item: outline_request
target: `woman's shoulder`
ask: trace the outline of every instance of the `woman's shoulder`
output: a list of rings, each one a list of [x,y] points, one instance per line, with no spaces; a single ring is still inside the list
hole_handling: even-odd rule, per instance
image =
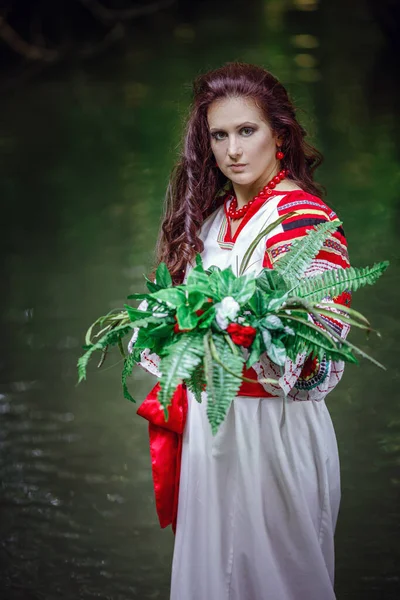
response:
[[[315,225],[322,221],[331,221],[337,219],[338,217],[334,210],[320,197],[296,187],[292,189],[283,191],[284,195],[279,201],[277,205],[277,210],[280,216],[290,212],[297,212],[295,219],[305,219],[315,221],[306,223],[308,225]]]
[[[288,251],[295,240],[304,236],[315,226],[328,221],[334,221],[338,219],[336,213],[319,197],[300,189],[294,189],[286,193],[279,201],[277,205],[277,211],[279,216],[289,215],[266,239],[266,247],[272,264],[284,253]],[[322,258],[326,261],[345,267],[349,266],[347,243],[343,228],[340,224],[335,231],[329,234],[324,244],[324,249],[319,253],[318,258]]]

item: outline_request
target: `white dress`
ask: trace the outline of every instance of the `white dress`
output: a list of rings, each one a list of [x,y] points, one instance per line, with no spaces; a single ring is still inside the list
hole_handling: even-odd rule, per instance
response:
[[[288,360],[279,386],[265,386],[275,397],[236,397],[216,435],[212,435],[206,412],[207,395],[203,392],[201,404],[188,391],[188,414],[183,440],[177,525],[172,567],[171,600],[334,600],[334,533],[340,502],[340,476],[338,450],[334,429],[323,397],[339,380],[344,369],[341,363],[328,364],[328,372],[320,385],[308,391],[294,388],[306,356],[299,356],[295,364]],[[225,217],[223,207],[216,210],[203,224],[201,234],[205,247],[202,256],[205,268],[213,264],[226,269],[230,264],[235,272],[250,242],[267,224],[278,217],[277,207],[284,197],[280,195],[270,198],[245,225],[231,250],[221,249],[219,242]],[[281,377],[265,358],[254,367],[259,375]],[[265,247],[264,238],[257,248],[251,269],[256,273],[261,270]],[[141,365],[157,375],[154,365],[157,357],[144,351]],[[314,263],[313,272],[320,268]]]

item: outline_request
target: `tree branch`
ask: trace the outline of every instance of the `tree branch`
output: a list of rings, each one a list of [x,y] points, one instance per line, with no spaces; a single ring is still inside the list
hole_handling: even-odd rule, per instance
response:
[[[98,0],[78,0],[95,18],[110,28],[99,43],[90,43],[74,49],[71,43],[54,49],[46,47],[46,41],[43,35],[41,19],[39,15],[31,25],[32,42],[25,39],[9,24],[5,11],[0,17],[0,42],[2,41],[16,53],[30,62],[34,67],[23,73],[22,78],[35,76],[38,67],[42,68],[45,63],[49,64],[70,57],[76,56],[86,58],[93,56],[103,51],[114,43],[118,42],[125,34],[124,21],[151,14],[175,4],[176,0],[155,0],[149,3],[127,9],[114,10],[106,7]],[[6,83],[6,87],[14,84],[14,79]]]
[[[176,0],[160,0],[141,6],[133,7],[129,9],[112,10],[104,6],[97,0],[79,0],[97,19],[107,23],[111,21],[116,21],[127,20],[147,15],[168,7],[175,3]]]
[[[117,42],[124,37],[125,33],[125,27],[120,23],[116,23],[112,28],[104,37],[101,41],[96,44],[92,44],[82,48],[77,54],[83,58],[88,58],[96,55],[102,52],[107,48]]]
[[[17,53],[29,60],[34,61],[38,60],[48,62],[55,62],[59,57],[59,52],[55,50],[52,50],[31,44],[23,39],[8,23],[0,14],[0,39],[2,40]]]

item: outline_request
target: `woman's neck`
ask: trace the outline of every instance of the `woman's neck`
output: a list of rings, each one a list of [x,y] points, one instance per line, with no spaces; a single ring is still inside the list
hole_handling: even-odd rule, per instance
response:
[[[279,171],[279,163],[277,163],[269,169],[267,174],[262,176],[252,184],[245,186],[238,184],[232,183],[235,197],[236,197],[238,205],[238,209],[245,205],[251,200],[262,190],[264,186],[268,184]]]

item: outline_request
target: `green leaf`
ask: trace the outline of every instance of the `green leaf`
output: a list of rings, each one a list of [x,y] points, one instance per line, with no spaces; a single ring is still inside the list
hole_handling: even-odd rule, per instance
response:
[[[191,329],[195,328],[198,322],[199,318],[192,310],[191,306],[182,305],[178,307],[176,314],[178,323],[180,329]]]
[[[224,298],[229,296],[233,298],[241,305],[245,304],[253,296],[255,289],[255,281],[254,276],[250,274],[245,276],[237,277],[234,274],[231,267],[230,267],[221,271],[213,271],[209,279],[211,291],[215,298],[216,298],[220,301]]]
[[[221,268],[215,265],[210,265],[210,266],[206,271],[205,270],[206,274],[210,275],[216,271],[221,272]]]
[[[253,276],[249,274],[245,276],[239,277],[236,281],[231,294],[234,299],[242,306],[247,302],[248,302],[253,295],[256,288],[255,280]]]
[[[225,296],[230,296],[231,294],[226,292],[230,289],[230,284],[232,284],[236,278],[231,268],[223,270],[217,269],[212,271],[209,277],[209,283],[210,289],[214,297],[220,302]]]
[[[269,330],[263,328],[261,332],[262,334],[262,338],[264,343],[265,349],[268,353],[269,348],[271,347],[272,341],[272,336]]]
[[[124,360],[124,364],[122,372],[122,379],[123,393],[124,397],[134,403],[136,402],[129,392],[126,381],[128,376],[131,376],[133,368],[135,365],[135,357],[133,353],[130,353]]]
[[[273,362],[279,366],[284,366],[286,359],[286,351],[284,343],[280,340],[274,340],[267,351],[268,356]]]
[[[211,305],[209,309],[208,309],[199,317],[198,326],[199,329],[208,329],[211,325],[215,318],[215,307]]]
[[[261,337],[258,331],[251,346],[251,350],[248,358],[246,362],[246,366],[248,370],[252,365],[258,361],[262,351],[261,344]]]
[[[135,293],[127,296],[127,299],[140,300],[147,299],[149,298],[149,294],[147,293]]]
[[[167,408],[178,385],[184,380],[188,380],[191,376],[194,370],[200,363],[204,355],[203,334],[189,333],[181,336],[179,340],[168,347],[168,353],[161,359],[159,367],[162,374],[160,381],[160,390],[158,396],[159,401],[164,408],[165,418],[168,419],[168,413]]]
[[[263,292],[259,289],[256,288],[254,293],[248,302],[247,305],[254,314],[255,316],[260,317],[266,313],[268,309],[269,301],[269,297]]]
[[[154,325],[156,327],[161,324],[165,324],[166,320],[170,317],[160,316],[156,314],[150,313],[150,316],[145,317],[141,318],[137,318],[131,321],[131,326],[134,327],[146,328],[150,325]]]
[[[300,297],[304,298],[308,301],[319,301],[328,296],[333,297],[337,296],[347,290],[354,291],[367,284],[372,285],[377,281],[389,265],[389,261],[384,261],[375,264],[371,267],[365,267],[359,268],[355,267],[332,269],[316,276],[304,279],[296,288],[296,292]]]
[[[151,330],[146,327],[140,327],[139,330],[137,339],[135,345],[135,347],[143,349],[147,348],[151,350],[154,350],[155,341],[151,334]]]
[[[159,301],[165,302],[170,306],[176,308],[181,305],[186,303],[186,296],[185,292],[177,287],[173,287],[160,290],[152,294],[152,298],[153,298]]]
[[[236,396],[241,384],[241,379],[228,372],[219,364],[214,359],[212,367],[212,390],[208,390],[207,401],[207,414],[214,435],[217,433],[219,426],[223,421],[232,401]],[[214,349],[222,363],[229,366],[231,370],[241,375],[244,363],[244,359],[242,354],[234,354],[222,335],[211,335],[210,343],[214,345]]]
[[[202,271],[198,271],[196,267],[189,272],[186,283],[187,288],[186,288],[189,293],[193,291],[198,291],[202,293],[207,296],[211,295],[210,283],[209,282],[209,277],[206,273]]]
[[[164,323],[166,322],[159,319],[159,325],[150,329],[148,334],[152,336],[152,337],[161,338],[169,337],[173,331],[173,323]]]
[[[286,291],[287,287],[286,283],[282,276],[276,271],[272,269],[268,269],[264,268],[259,275],[256,280],[256,286],[260,289],[265,292],[276,291]]]
[[[339,219],[318,224],[313,229],[309,230],[303,238],[294,240],[289,251],[284,254],[275,262],[274,267],[276,271],[280,274],[289,286],[295,285],[303,276],[308,267],[311,265],[312,261],[321,249],[325,241],[342,223]]]
[[[336,304],[332,305],[332,301],[330,300],[326,302],[318,301],[318,307],[325,308],[331,310],[333,306],[340,309],[341,312],[346,314],[353,318],[370,327],[370,323],[368,319],[363,315],[360,312],[356,311],[348,306],[341,304],[340,307]]]
[[[203,305],[206,301],[206,297],[203,293],[198,290],[193,290],[188,293],[188,301],[190,306],[193,311],[199,310]]]
[[[268,299],[268,311],[274,312],[278,310],[287,299],[288,297],[288,293],[282,294],[282,292],[272,292]]]
[[[204,269],[202,257],[200,253],[197,253],[195,257],[196,267],[196,269],[202,272],[204,272]]]
[[[125,304],[124,307],[126,310],[129,317],[129,318],[132,322],[138,319],[142,319],[150,317],[153,317],[153,312],[151,311],[143,311]]]
[[[150,293],[152,293],[157,291],[162,288],[155,282],[154,282],[151,280],[146,276],[145,275],[146,285]]]
[[[260,325],[268,329],[273,330],[283,329],[284,326],[282,322],[279,317],[273,314],[271,314],[261,320]]]
[[[162,262],[158,265],[156,272],[156,283],[163,288],[168,288],[172,287],[173,284],[172,279],[167,267],[166,263]]]

